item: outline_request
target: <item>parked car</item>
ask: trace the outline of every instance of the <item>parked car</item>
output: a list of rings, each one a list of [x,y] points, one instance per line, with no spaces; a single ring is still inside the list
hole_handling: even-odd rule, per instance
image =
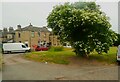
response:
[[[73,48],[70,46],[63,46],[67,48]]]
[[[30,51],[30,47],[27,47],[25,44],[21,43],[4,43],[3,46],[3,50],[2,48],[3,53],[7,53],[16,52],[26,52]]]
[[[117,57],[117,62],[120,63],[120,45],[118,46]]]
[[[35,51],[47,51],[48,49],[48,47],[43,47],[37,46],[35,49]]]

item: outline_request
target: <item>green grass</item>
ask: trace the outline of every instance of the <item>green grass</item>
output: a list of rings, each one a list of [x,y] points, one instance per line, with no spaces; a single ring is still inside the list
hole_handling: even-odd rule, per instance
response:
[[[69,64],[70,62],[71,61],[67,60],[68,57],[75,56],[75,54],[76,53],[72,52],[72,49],[70,50],[56,51],[47,51],[39,52],[35,52],[27,53],[25,56],[25,58],[36,61],[43,62],[48,62],[60,64]]]
[[[94,52],[89,55],[89,59],[92,60],[96,60],[102,62],[107,62],[109,64],[116,63],[116,57],[117,51],[117,47],[111,47],[108,53],[96,54],[98,53]]]
[[[72,61],[69,60],[70,57],[74,57],[73,58],[76,56],[74,52],[73,53],[73,49],[69,48],[65,48],[61,51],[52,51],[54,50],[39,52],[31,52],[24,55],[25,58],[36,61],[41,62],[48,62],[60,64],[68,64]],[[93,60],[100,62],[104,62],[108,64],[115,64],[116,63],[116,59],[117,47],[111,47],[109,51],[109,53],[105,54],[107,53],[99,54],[95,53],[97,52],[92,52],[89,56],[88,61],[89,59],[88,63],[89,62]],[[79,59],[82,60],[81,56]],[[87,60],[86,61],[87,63]]]

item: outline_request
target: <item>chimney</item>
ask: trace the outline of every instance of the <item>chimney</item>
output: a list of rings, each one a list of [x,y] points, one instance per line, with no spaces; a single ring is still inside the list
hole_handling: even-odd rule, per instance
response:
[[[8,32],[7,28],[3,28],[3,32],[6,33]]]
[[[9,27],[9,32],[13,32],[14,31],[13,27]]]
[[[20,30],[21,30],[21,25],[17,25],[17,29]]]
[[[30,22],[30,25],[28,26],[33,26]]]

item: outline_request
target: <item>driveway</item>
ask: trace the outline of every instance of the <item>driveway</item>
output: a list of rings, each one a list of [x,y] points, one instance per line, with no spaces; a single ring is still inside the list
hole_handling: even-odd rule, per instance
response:
[[[48,63],[43,63],[30,61],[23,58],[22,57],[21,55],[24,55],[21,53],[17,54],[4,54],[4,60],[5,64],[3,65],[3,69],[2,73],[3,75],[2,79],[5,80],[118,80],[118,66],[113,65],[109,66],[91,66],[87,65],[83,66],[77,65],[64,65]]]

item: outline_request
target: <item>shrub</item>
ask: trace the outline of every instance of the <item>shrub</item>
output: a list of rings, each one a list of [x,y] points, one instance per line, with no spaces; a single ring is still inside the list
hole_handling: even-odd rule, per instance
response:
[[[61,46],[54,46],[50,47],[49,51],[63,51],[63,47]]]

